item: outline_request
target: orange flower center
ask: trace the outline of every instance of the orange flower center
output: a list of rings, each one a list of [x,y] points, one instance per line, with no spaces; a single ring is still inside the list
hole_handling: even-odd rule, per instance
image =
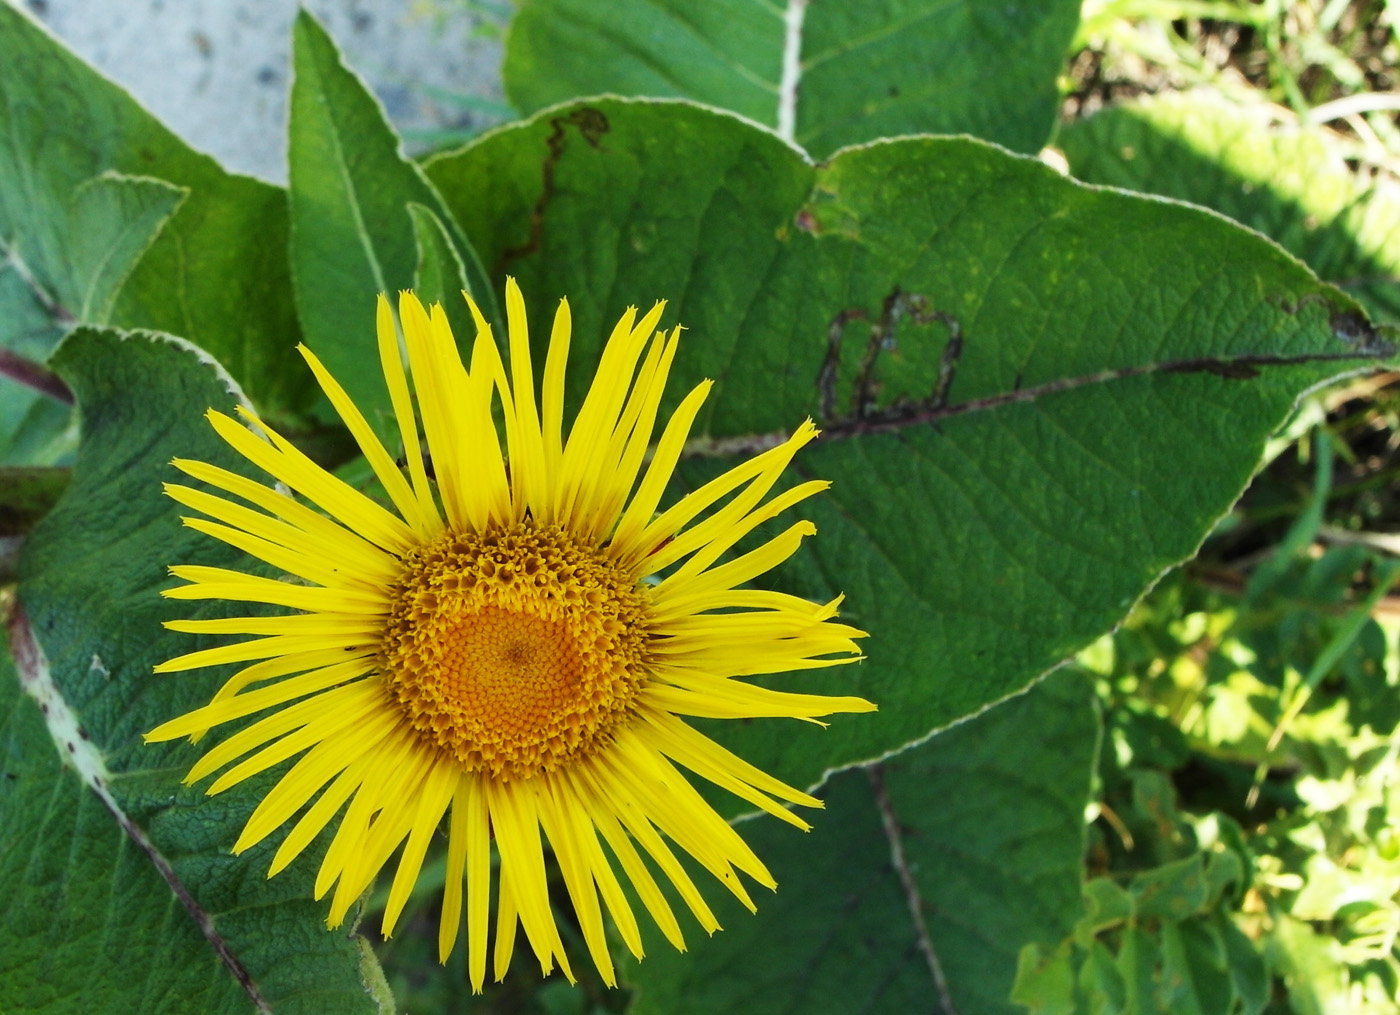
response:
[[[582,546],[558,525],[538,529],[527,523],[485,534],[446,534],[410,553],[396,587],[381,649],[381,666],[390,690],[416,730],[471,769],[505,779],[527,778],[608,743],[612,729],[627,716],[645,675],[646,600],[633,579],[593,548]]]

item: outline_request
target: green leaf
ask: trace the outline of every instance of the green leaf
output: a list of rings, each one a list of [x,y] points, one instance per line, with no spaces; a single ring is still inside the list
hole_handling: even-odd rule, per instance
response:
[[[845,145],[891,135],[918,133],[970,133],[1027,153],[1039,149],[1051,132],[1059,101],[1056,80],[1078,23],[1080,5],[1074,0],[1046,0],[1016,5],[979,3],[974,0],[891,0],[876,5],[852,0],[787,0],[787,5],[729,0],[696,5],[679,0],[630,0],[602,5],[583,0],[523,0],[508,33],[504,73],[507,94],[516,107],[529,114],[557,102],[598,93],[688,98],[734,111],[773,128],[820,158]]]
[[[1064,127],[1059,140],[1076,178],[1172,197],[1209,207],[1273,238],[1323,277],[1350,292],[1381,320],[1400,324],[1400,187],[1387,177],[1361,178],[1347,168],[1343,154],[1323,129],[1271,124],[1268,109],[1237,106],[1207,91],[1183,95],[1164,95],[1115,106]]]
[[[1131,882],[1130,890],[1134,897],[1136,914],[1143,917],[1157,917],[1167,920],[1180,921],[1200,911],[1205,905],[1209,896],[1209,886],[1205,872],[1203,854],[1195,853],[1186,858],[1138,873]]]
[[[241,396],[228,377],[199,351],[180,340],[149,333],[126,334],[83,327],[68,336],[51,361],[75,393],[83,418],[84,436],[69,488],[27,540],[20,559],[18,596],[47,664],[31,664],[28,679],[46,682],[83,737],[79,757],[90,753],[89,786],[96,765],[110,773],[102,779],[116,808],[152,845],[276,1014],[377,1011],[368,990],[376,972],[351,932],[324,929],[324,905],[311,900],[311,863],[302,860],[271,881],[262,877],[271,851],[260,846],[236,858],[228,850],[268,780],[209,799],[179,781],[199,750],[186,743],[145,746],[141,733],[208,700],[221,678],[218,672],[155,677],[153,665],[190,649],[187,637],[164,632],[160,622],[189,614],[188,605],[161,599],[169,563],[228,565],[242,562],[238,553],[182,527],[175,507],[162,493],[161,482],[180,478],[168,461],[185,455],[241,472],[248,469],[200,417],[210,405],[227,411]],[[168,891],[160,902],[172,941],[179,939],[188,916]],[[61,884],[47,883],[49,893],[34,905],[64,906]],[[242,607],[221,604],[201,615],[240,612]]]
[[[131,177],[108,171],[79,185],[72,193],[66,216],[55,237],[16,235],[12,245],[0,244],[0,250],[9,249],[5,267],[17,284],[0,290],[0,345],[35,367],[47,356],[65,326],[75,321],[106,323],[123,284],[188,191],[156,179]],[[4,382],[7,406],[0,424],[0,444],[8,461],[47,466],[72,450],[67,439],[70,413],[43,403],[40,393],[6,378]]]
[[[686,324],[666,405],[706,376],[717,379],[677,485],[694,486],[815,415],[826,435],[799,457],[795,479],[831,478],[832,490],[803,504],[820,533],[770,581],[817,601],[845,592],[844,617],[870,632],[863,664],[777,679],[786,688],[860,694],[881,705],[880,713],[775,735],[769,724],[706,724],[706,731],[759,766],[807,786],[829,769],[893,751],[1022,687],[1107,631],[1163,571],[1189,556],[1251,478],[1265,441],[1307,387],[1392,354],[1351,303],[1269,242],[1204,211],[1075,184],[1041,164],[969,139],[906,139],[845,151],[818,169],[768,133],[732,117],[680,103],[604,100],[549,112],[429,164],[428,171],[488,262],[519,277],[539,338],[559,296],[570,297],[575,331],[568,392],[575,405],[607,332],[626,306],[672,297],[663,325]]]
[[[455,336],[471,336],[475,334],[475,326],[461,293],[469,288],[467,271],[443,222],[433,210],[420,204],[412,203],[408,207],[412,220],[418,258],[413,287],[426,306],[438,301],[442,304]]]
[[[1241,931],[1228,914],[1221,913],[1216,916],[1215,923],[1225,949],[1234,991],[1240,1002],[1240,1015],[1259,1015],[1269,1002],[1272,986],[1271,978],[1263,957],[1252,940]]]
[[[259,401],[276,410],[299,407],[310,388],[306,372],[289,370],[297,335],[285,256],[287,228],[284,192],[271,185],[225,172],[213,159],[191,150],[117,86],[99,76],[14,5],[0,4],[0,34],[6,54],[0,65],[0,242],[27,267],[45,311],[63,324],[85,320],[128,327],[148,327],[182,335],[214,354]],[[179,190],[189,191],[179,209],[160,227]],[[122,262],[146,248],[133,269]]]
[[[469,289],[491,319],[494,305],[478,260],[418,166],[406,157],[377,100],[356,74],[346,67],[332,39],[307,10],[300,11],[294,27],[294,66],[289,135],[291,250],[297,309],[308,342],[373,423],[383,427],[392,416],[373,337],[375,295],[413,287],[419,257],[410,203],[431,209],[445,227],[455,260],[462,263]]]
[[[0,847],[0,940],[0,1010],[45,1015],[87,1015],[92,1012],[136,1012],[174,1015],[195,1010],[215,1015],[248,1012],[253,1005],[140,847],[125,834],[98,797],[60,758],[36,701],[22,692],[5,636],[0,632],[0,781],[0,827],[6,829]]]
[[[1181,922],[1166,921],[1161,925],[1163,1010],[1178,1015],[1215,1015],[1233,1010],[1234,992],[1227,966],[1224,946],[1214,927],[1200,919]]]
[[[1008,1000],[1023,944],[1058,940],[1069,933],[1078,911],[1084,841],[1083,817],[1099,729],[1090,683],[1080,672],[1064,670],[1017,697],[879,766],[877,777],[864,770],[841,773],[825,787],[826,810],[814,816],[812,835],[798,839],[793,829],[765,816],[741,826],[758,855],[769,859],[779,887],[774,897],[758,899],[758,914],[752,917],[730,898],[715,911],[726,930],[680,954],[659,943],[630,973],[638,992],[632,1015],[672,1015],[798,1011],[822,1015],[862,1012],[940,1011],[935,960],[955,1010],[986,1015],[1017,1011]]]

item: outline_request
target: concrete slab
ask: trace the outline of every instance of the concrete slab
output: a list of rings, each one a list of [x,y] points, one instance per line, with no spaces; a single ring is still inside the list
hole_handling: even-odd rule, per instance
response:
[[[291,26],[299,5],[295,0],[11,0],[31,11],[81,56],[124,87],[193,146],[216,156],[227,168],[285,184],[287,92],[290,79]],[[509,8],[480,0],[310,0],[304,5],[320,19],[343,49],[348,63],[368,81],[413,150],[469,133],[509,117],[500,86],[501,45],[498,37]]]

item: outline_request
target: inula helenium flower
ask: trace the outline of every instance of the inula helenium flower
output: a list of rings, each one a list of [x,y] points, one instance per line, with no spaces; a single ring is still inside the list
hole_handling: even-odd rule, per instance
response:
[[[756,527],[829,485],[813,480],[769,496],[792,456],[817,433],[808,420],[787,440],[657,511],[710,382],[689,392],[650,449],[657,411],[680,332],[656,333],[662,304],[640,317],[630,308],[612,332],[584,401],[564,438],[564,382],[571,323],[566,301],[557,311],[537,403],[522,297],[512,280],[506,290],[510,369],[505,369],[488,325],[472,303],[477,332],[469,369],[461,362],[443,310],[404,293],[398,305],[409,370],[405,371],[388,300],[378,302],[379,353],[404,451],[400,466],[347,395],[308,349],[302,353],[381,483],[392,510],[327,472],[246,411],[265,439],[217,411],[208,419],[231,447],[303,499],[197,461],[173,464],[227,496],[169,484],[169,496],[205,516],[185,521],[294,577],[286,581],[198,565],[170,569],[189,584],[164,592],[168,597],[264,603],[299,611],[290,615],[171,622],[174,631],[255,637],[171,659],[158,672],[245,663],[207,705],[154,729],[147,740],[169,740],[266,712],[204,755],[186,776],[190,783],[236,762],[208,787],[213,794],[301,754],[252,814],[233,849],[243,851],[294,819],[268,871],[277,874],[344,810],[318,872],[316,898],[334,889],[328,922],[335,926],[401,846],[382,926],[391,932],[443,818],[448,844],[438,952],[445,962],[458,933],[465,899],[469,973],[475,990],[484,982],[492,888],[491,841],[499,852],[493,971],[505,975],[519,922],[546,973],[556,961],[573,978],[549,902],[542,830],[553,850],[592,958],[608,983],[614,979],[602,921],[605,908],[630,951],[642,955],[638,924],[618,878],[619,869],[667,939],[682,949],[683,934],[653,872],[664,874],[707,933],[719,925],[671,848],[684,849],[752,910],[739,870],[763,886],[775,886],[763,864],[688,782],[680,767],[801,828],[808,827],[780,802],[821,805],[701,735],[682,718],[812,717],[873,709],[866,700],[770,690],[739,678],[850,662],[862,632],[834,621],[838,606],[741,586],[788,558],[814,526],[802,520],[748,552],[729,552]],[[491,411],[498,397],[505,423],[504,455]]]

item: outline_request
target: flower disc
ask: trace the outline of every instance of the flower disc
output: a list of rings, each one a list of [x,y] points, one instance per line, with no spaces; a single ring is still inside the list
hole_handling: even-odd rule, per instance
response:
[[[607,742],[613,726],[626,715],[640,686],[645,660],[645,603],[632,578],[594,549],[581,546],[560,526],[538,528],[523,522],[501,532],[446,534],[406,555],[404,572],[394,591],[382,646],[382,665],[389,687],[415,729],[472,769],[510,780],[537,774]]]

